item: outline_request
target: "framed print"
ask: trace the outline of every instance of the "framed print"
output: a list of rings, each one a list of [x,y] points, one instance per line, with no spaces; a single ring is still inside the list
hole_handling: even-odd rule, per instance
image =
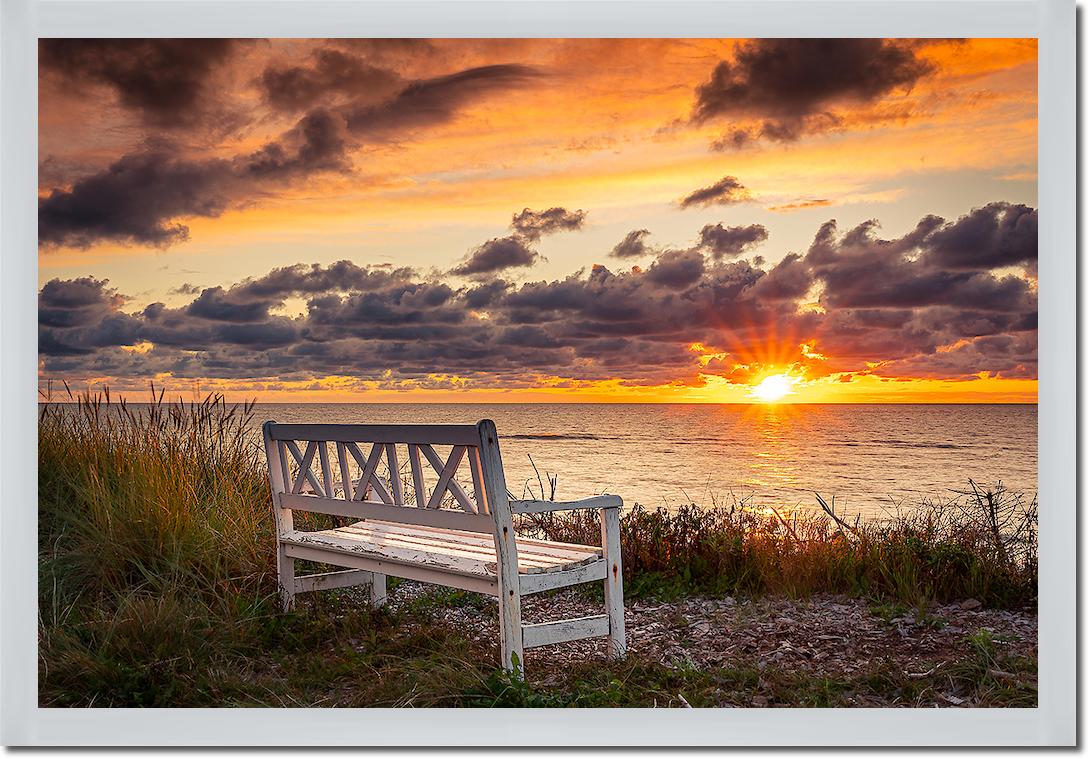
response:
[[[1075,505],[1074,346],[1073,5],[1067,2],[629,2],[142,2],[19,0],[3,6],[3,454],[4,741],[9,744],[500,745],[1037,745],[1075,742]]]

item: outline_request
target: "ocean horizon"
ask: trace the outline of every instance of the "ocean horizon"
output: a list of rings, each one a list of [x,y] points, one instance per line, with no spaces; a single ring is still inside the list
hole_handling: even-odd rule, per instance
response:
[[[1037,408],[1035,404],[767,404],[638,403],[257,403],[254,418],[285,423],[472,423],[489,417],[497,423],[509,491],[519,497],[550,490],[546,474],[558,475],[556,499],[571,499],[606,492],[620,495],[627,504],[674,507],[686,502],[706,507],[746,499],[751,505],[817,509],[816,492],[843,513],[870,519],[917,506],[923,499],[949,500],[971,480],[992,487],[1000,483],[1031,498],[1037,487]]]

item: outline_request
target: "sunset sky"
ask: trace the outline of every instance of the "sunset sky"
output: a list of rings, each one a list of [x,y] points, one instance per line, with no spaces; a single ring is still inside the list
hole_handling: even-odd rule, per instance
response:
[[[1037,70],[1035,40],[498,40],[41,40],[39,47],[39,374],[42,381],[117,390],[142,398],[151,380],[174,394],[222,390],[235,400],[320,401],[1035,402],[1037,361]]]

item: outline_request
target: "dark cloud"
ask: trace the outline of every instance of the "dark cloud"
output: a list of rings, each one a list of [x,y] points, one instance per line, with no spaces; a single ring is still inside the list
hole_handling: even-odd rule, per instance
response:
[[[962,217],[955,223],[936,230],[927,240],[929,260],[936,265],[954,269],[972,269],[1005,267],[1021,264],[1035,264],[1038,256],[1038,210],[1026,206],[1003,203],[993,203],[977,209]]]
[[[1028,279],[1003,274],[1021,246],[1030,209],[994,203],[951,222],[929,215],[903,236],[883,239],[874,221],[841,232],[833,221],[821,226],[806,253],[788,255],[768,270],[748,260],[714,260],[699,248],[663,251],[648,268],[614,272],[599,264],[561,279],[514,284],[498,278],[459,286],[423,277],[413,270],[357,266],[350,262],[282,267],[228,287],[209,287],[176,309],[157,302],[131,315],[122,310],[127,300],[104,281],[90,278],[48,281],[40,290],[39,337],[43,376],[116,376],[138,385],[155,376],[309,383],[324,376],[348,376],[391,389],[408,380],[418,386],[443,386],[451,375],[477,387],[533,387],[547,377],[570,383],[620,377],[626,384],[700,384],[707,374],[745,383],[764,368],[752,359],[774,344],[778,370],[791,366],[809,377],[864,374],[968,380],[984,372],[999,376],[1032,377],[1036,371],[1037,298]],[[490,241],[463,264],[472,274],[491,275],[509,265],[527,265],[536,254],[517,236]],[[971,269],[949,241],[986,240]],[[294,318],[278,314],[289,297],[302,297],[306,309]],[[995,231],[979,234],[980,219],[992,219]],[[707,346],[705,355],[691,351],[694,342]]]
[[[461,264],[451,269],[450,273],[457,275],[481,276],[512,268],[532,266],[540,257],[539,253],[531,247],[531,243],[537,241],[546,234],[581,229],[587,213],[581,210],[572,211],[561,207],[553,207],[545,210],[535,211],[527,208],[513,215],[510,226],[514,233],[510,235],[491,239],[473,250]]]
[[[368,138],[386,138],[448,122],[463,108],[495,92],[523,87],[539,78],[540,73],[532,67],[513,64],[499,64],[467,69],[453,74],[412,82],[390,99],[377,104],[365,103],[348,107],[345,113],[349,129],[355,134]]]
[[[465,305],[471,309],[483,309],[494,305],[512,286],[508,281],[497,279],[476,286],[466,291],[464,295]]]
[[[139,319],[119,311],[126,298],[108,285],[110,281],[87,277],[68,280],[54,279],[46,283],[39,292],[39,352],[46,355],[77,355],[92,354],[96,349],[134,344],[140,325]]]
[[[586,212],[582,210],[570,210],[560,207],[553,207],[546,210],[534,211],[527,208],[513,216],[510,228],[526,239],[533,241],[539,240],[541,236],[561,231],[574,231],[582,228],[585,222]]]
[[[159,127],[174,127],[193,123],[204,114],[210,79],[238,45],[239,41],[228,39],[41,39],[39,43],[39,65],[43,70],[61,75],[72,89],[88,83],[108,86],[115,91],[121,104],[140,113],[145,120]]]
[[[726,257],[735,257],[746,251],[751,247],[768,239],[768,233],[765,227],[759,224],[725,227],[721,223],[713,225],[705,225],[700,231],[698,247],[707,252],[716,260]]]
[[[1037,257],[1037,238],[1025,231],[1032,228],[1033,211],[1020,206],[1014,211],[1002,204],[991,204],[948,224],[934,215],[922,219],[913,231],[897,239],[885,240],[875,236],[876,221],[865,222],[840,236],[833,221],[822,226],[805,258],[814,276],[824,283],[822,301],[834,308],[894,307],[911,308],[955,304],[981,311],[1034,312],[1036,299],[1028,281],[1017,276],[997,276],[990,270]],[[968,239],[982,246],[965,254],[962,245]],[[970,257],[977,261],[972,269],[966,265]]]
[[[693,250],[673,250],[662,253],[653,263],[645,273],[646,278],[662,286],[674,289],[684,289],[699,280],[703,275],[705,268],[705,262],[702,254]]]
[[[299,120],[296,125],[278,140],[266,143],[260,150],[232,161],[232,171],[241,178],[251,177],[260,180],[289,180],[306,177],[317,172],[328,171],[346,171],[349,167],[347,156],[348,144],[343,121],[339,114],[320,108],[308,113]]]
[[[180,160],[164,152],[146,152],[124,156],[104,171],[79,180],[68,190],[57,189],[39,200],[38,215],[39,244],[46,246],[59,245],[86,247],[104,240],[164,247],[188,239],[188,228],[175,219],[194,216],[213,217],[222,213],[230,202],[228,182],[233,182],[229,165],[226,161],[197,162]]]
[[[108,280],[100,280],[93,277],[83,277],[69,280],[52,279],[43,286],[39,293],[39,306],[49,308],[77,309],[97,305],[120,305],[123,300],[113,289],[108,288]]]
[[[267,318],[269,309],[275,302],[269,301],[245,300],[231,297],[222,287],[205,288],[197,298],[186,309],[189,315],[212,320],[239,323],[258,322]]]
[[[79,180],[70,189],[56,189],[38,201],[39,245],[86,247],[104,241],[165,247],[187,240],[190,230],[179,220],[188,217],[218,217],[224,210],[261,192],[321,171],[342,171],[347,169],[343,124],[339,117],[321,109],[302,117],[297,124],[278,139],[249,154],[233,159],[185,159],[165,150],[152,150],[126,155],[102,171]]]
[[[686,196],[679,201],[682,208],[697,206],[724,205],[746,202],[751,200],[751,196],[747,189],[736,177],[727,176],[711,186],[699,189]]]
[[[196,295],[200,293],[202,289],[198,286],[187,282],[172,288],[168,291],[169,294],[186,295]]]
[[[416,273],[410,268],[387,269],[374,266],[361,267],[347,260],[342,260],[326,266],[299,264],[278,268],[257,279],[248,279],[233,288],[251,297],[278,297],[335,291],[366,291],[380,289],[410,280]]]
[[[472,275],[489,274],[510,268],[531,266],[539,258],[539,254],[530,248],[522,237],[515,235],[492,239],[473,250],[465,261],[453,269],[451,273],[462,275]]]
[[[767,38],[738,43],[732,61],[724,60],[716,65],[708,81],[697,88],[692,120],[699,124],[721,119],[746,119],[760,122],[759,127],[735,128],[717,144],[717,148],[742,147],[758,137],[780,142],[797,140],[802,134],[838,128],[843,120],[833,109],[843,106],[869,105],[898,90],[907,90],[935,70],[933,64],[917,55],[918,44],[906,41],[866,38],[832,39],[781,39]]]
[[[645,238],[651,234],[646,228],[629,232],[612,250],[609,255],[616,258],[629,258],[640,257],[653,252],[652,248],[646,244]]]
[[[750,297],[759,300],[798,300],[808,292],[813,283],[813,278],[801,255],[791,253],[786,256],[760,279],[751,290]]]
[[[916,355],[889,362],[885,369],[892,375],[900,377],[940,379],[950,377],[972,381],[980,372],[1000,378],[1033,379],[1037,377],[1037,339],[1034,333],[988,335],[971,340],[966,340],[947,349],[923,355]]]
[[[278,109],[288,111],[304,110],[318,103],[327,103],[330,97],[353,97],[371,101],[378,101],[395,93],[403,84],[401,77],[394,71],[374,65],[359,57],[336,49],[320,48],[314,52],[306,65],[289,65],[273,63],[265,68],[257,80],[267,103]]]
[[[39,313],[39,324],[52,327],[66,327],[81,326],[100,320],[123,305],[125,298],[108,286],[108,280],[100,280],[93,277],[84,277],[70,280],[52,279],[40,289],[38,301]]]

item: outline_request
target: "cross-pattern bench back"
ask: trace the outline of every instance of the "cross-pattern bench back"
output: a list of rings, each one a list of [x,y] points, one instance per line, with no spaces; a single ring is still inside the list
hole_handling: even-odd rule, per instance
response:
[[[264,426],[264,439],[274,499],[279,509],[293,509],[358,518],[373,518],[489,533],[494,529],[494,508],[508,509],[505,485],[495,442],[493,455],[481,455],[481,439],[494,439],[494,424],[486,421],[476,425],[389,425],[279,424],[269,421]],[[444,460],[435,445],[451,448]],[[486,466],[499,469],[485,476]],[[280,528],[291,528],[284,518]]]
[[[507,493],[495,424],[487,419],[473,425],[357,425],[264,423],[263,430],[277,526],[277,571],[285,609],[290,609],[297,592],[369,584],[372,603],[384,602],[387,575],[483,592],[498,598],[500,658],[506,671],[519,671],[525,648],[608,634],[613,655],[622,655],[625,647],[618,496],[601,496],[572,503],[519,502],[512,506]],[[601,520],[601,549],[524,538],[520,547],[511,513],[547,512],[571,508],[598,508]],[[521,595],[603,579],[606,615],[524,625],[521,611]],[[292,512],[297,509],[367,521],[327,530],[295,531]],[[295,560],[330,564],[343,570],[296,576]],[[477,535],[464,531],[491,534],[494,549]],[[445,459],[434,446],[450,448]],[[458,469],[469,469],[458,483]]]

